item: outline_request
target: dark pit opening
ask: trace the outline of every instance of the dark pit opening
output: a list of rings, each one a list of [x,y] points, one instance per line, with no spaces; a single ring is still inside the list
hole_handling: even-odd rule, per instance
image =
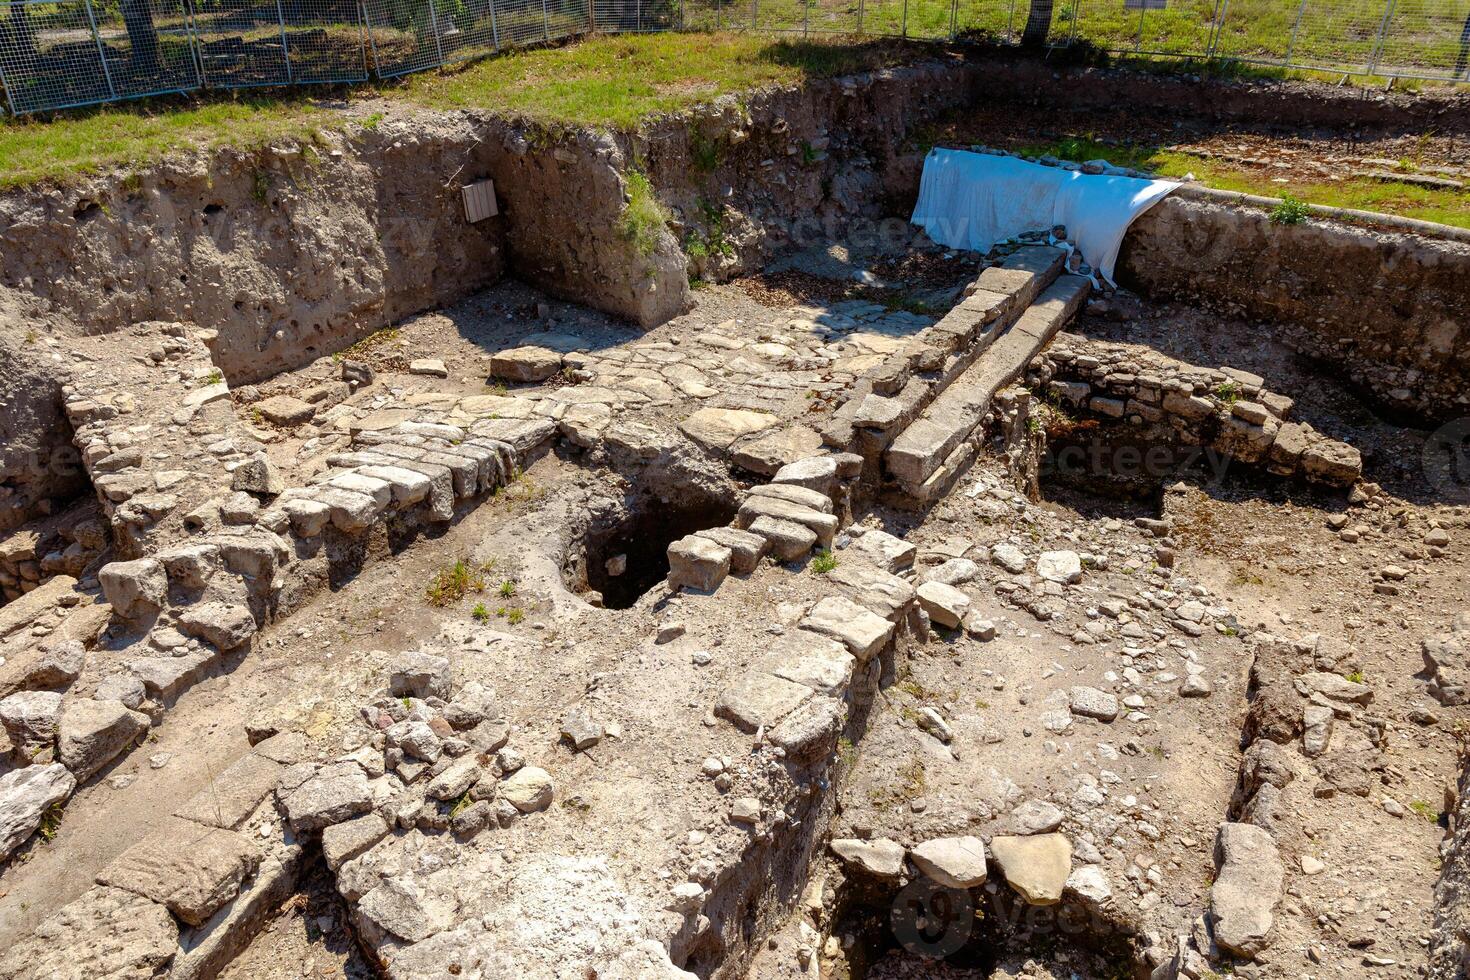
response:
[[[651,495],[640,497],[621,519],[607,525],[596,525],[588,532],[581,574],[587,588],[601,594],[603,607],[613,609],[631,608],[638,599],[665,579],[669,570],[667,547],[674,541],[696,531],[728,525],[736,513],[735,503],[699,494],[680,499],[663,500]]]

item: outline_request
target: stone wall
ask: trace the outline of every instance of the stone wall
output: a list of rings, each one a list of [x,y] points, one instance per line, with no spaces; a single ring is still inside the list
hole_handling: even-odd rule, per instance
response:
[[[1470,329],[1470,245],[1313,219],[1297,225],[1274,224],[1263,210],[1219,205],[1175,195],[1140,216],[1126,235],[1118,266],[1119,281],[1150,295],[1197,301],[1233,315],[1265,320],[1281,341],[1340,370],[1386,404],[1438,418],[1464,414],[1470,406]]]

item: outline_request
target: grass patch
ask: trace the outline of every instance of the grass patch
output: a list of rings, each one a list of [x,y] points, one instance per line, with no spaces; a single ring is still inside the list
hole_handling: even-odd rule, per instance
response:
[[[1352,209],[1396,215],[1470,229],[1470,192],[1354,177],[1338,180],[1305,180],[1293,178],[1280,185],[1268,174],[1222,160],[1204,158],[1162,147],[1136,144],[1108,145],[1086,136],[1012,147],[1013,151],[1027,156],[1052,156],[1078,162],[1104,158],[1115,165],[1150,172],[1160,177],[1177,179],[1191,173],[1202,185],[1226,191],[1281,198],[1284,203],[1272,211],[1273,220],[1289,225],[1305,219],[1307,203],[1326,207]],[[1277,211],[1287,220],[1276,218]]]
[[[399,329],[390,327],[378,330],[341,351],[332,355],[333,363],[339,363],[344,360],[361,360],[377,349],[398,339],[399,335]]]
[[[932,55],[930,46],[889,40],[828,39],[776,40],[763,35],[727,33],[669,33],[632,36],[600,36],[561,46],[511,51],[485,60],[397,80],[359,85],[333,96],[350,100],[378,98],[434,109],[487,109],[553,124],[630,129],[651,115],[673,112],[733,92],[879,68]],[[322,132],[352,126],[352,116],[318,104],[319,91],[299,90],[276,95],[205,92],[186,98],[162,99],[60,112],[44,118],[0,116],[0,189],[45,180],[59,180],[112,167],[140,167],[176,151],[227,146],[249,150],[289,137],[314,141]],[[358,118],[363,130],[377,130],[386,114],[377,110]]]
[[[811,558],[810,567],[815,574],[826,574],[836,569],[839,563],[837,558],[830,550],[821,549]]]
[[[1280,203],[1269,212],[1270,221],[1277,224],[1290,225],[1300,224],[1307,220],[1310,213],[1309,206],[1304,202],[1289,194],[1284,194]]]
[[[662,232],[668,219],[668,214],[658,200],[649,177],[640,171],[632,170],[626,176],[628,199],[622,218],[622,230],[624,235],[641,255],[650,256],[655,252]]]
[[[448,568],[440,570],[434,577],[426,589],[426,600],[431,605],[438,607],[445,607],[453,604],[469,594],[483,592],[487,586],[482,570],[474,568],[465,559],[460,559]]]

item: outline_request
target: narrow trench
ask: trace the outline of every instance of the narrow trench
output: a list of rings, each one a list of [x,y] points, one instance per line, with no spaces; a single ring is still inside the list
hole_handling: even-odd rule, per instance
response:
[[[584,538],[584,552],[569,571],[569,587],[593,595],[588,598],[610,610],[630,609],[640,598],[664,580],[669,572],[667,549],[671,543],[693,532],[728,525],[738,509],[734,501],[696,491],[686,496],[665,500],[648,493],[639,494],[625,510],[593,525]]]

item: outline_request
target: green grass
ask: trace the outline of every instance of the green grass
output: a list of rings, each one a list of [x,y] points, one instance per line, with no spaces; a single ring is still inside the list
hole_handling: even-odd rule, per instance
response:
[[[1310,204],[1391,214],[1470,229],[1470,192],[1359,178],[1313,181],[1290,179],[1284,184],[1246,168],[1221,160],[1207,159],[1158,146],[1133,144],[1107,145],[1085,136],[1011,147],[1017,153],[1033,156],[1051,155],[1065,160],[1082,161],[1104,158],[1115,165],[1149,171],[1161,177],[1178,178],[1191,173],[1205,186],[1241,193],[1292,199]]]
[[[811,558],[810,567],[814,574],[825,574],[836,569],[839,563],[838,559],[830,550],[821,549]]]
[[[660,203],[649,178],[640,171],[632,170],[626,176],[628,199],[622,218],[622,230],[624,235],[641,255],[651,256],[655,251],[668,219],[668,214]]]
[[[548,124],[630,129],[652,115],[676,111],[730,93],[877,68],[932,55],[930,47],[883,40],[846,38],[783,40],[764,35],[721,33],[669,33],[592,38],[563,46],[518,50],[456,68],[420,74],[401,81],[362,85],[335,94],[350,103],[377,98],[433,109],[486,108]],[[324,131],[352,126],[352,116],[317,104],[320,91],[302,89],[271,95],[218,92],[187,99],[164,99],[56,113],[49,120],[0,117],[0,188],[67,178],[112,167],[135,168],[178,150],[230,146],[248,150],[285,138],[314,139]],[[377,129],[385,115],[376,108],[356,123],[364,130]]]

